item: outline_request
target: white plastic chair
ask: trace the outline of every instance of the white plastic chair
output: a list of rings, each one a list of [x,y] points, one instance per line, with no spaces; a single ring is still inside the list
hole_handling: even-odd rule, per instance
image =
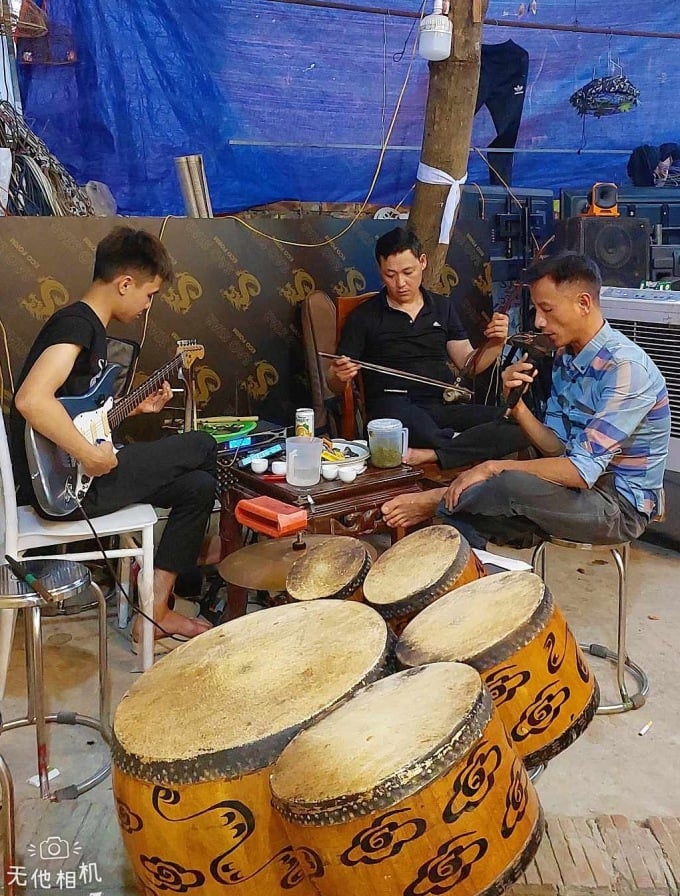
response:
[[[48,549],[60,545],[93,539],[92,532],[85,520],[63,521],[55,522],[42,519],[30,506],[17,506],[15,484],[4,418],[0,412],[0,476],[2,492],[0,503],[0,543],[2,547],[0,562],[4,564],[5,553],[19,560],[29,549],[45,549],[31,555],[35,557],[80,561],[101,559],[101,550],[61,553],[51,553]],[[138,588],[140,607],[147,617],[153,618],[153,528],[158,518],[151,504],[135,504],[114,513],[93,518],[91,522],[99,537],[121,536],[121,547],[107,550],[107,556],[112,559],[135,557],[139,566]],[[5,610],[0,612],[0,699],[4,692],[11,651],[16,611]],[[146,671],[153,663],[153,624],[142,618],[141,633],[141,668]],[[133,535],[141,535],[141,546],[133,539]]]

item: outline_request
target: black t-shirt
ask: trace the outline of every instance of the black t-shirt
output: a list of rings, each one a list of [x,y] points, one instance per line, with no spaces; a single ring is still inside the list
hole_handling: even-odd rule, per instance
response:
[[[424,305],[414,320],[405,312],[388,305],[384,288],[379,294],[358,306],[349,316],[343,328],[337,350],[338,354],[446,382],[453,382],[454,377],[448,362],[447,341],[467,339],[467,335],[451,298],[422,290]],[[407,389],[410,397],[416,400],[441,398],[441,389],[363,369],[362,375],[367,402],[378,397],[386,389]]]
[[[30,350],[16,384],[17,391],[41,354],[51,346],[59,344],[79,344],[82,348],[68,377],[57,393],[58,397],[83,395],[97,382],[106,366],[106,331],[101,321],[90,307],[81,301],[61,308],[53,314],[40,331]],[[26,456],[24,440],[25,422],[12,403],[10,410],[10,431],[12,462],[18,489],[18,501],[20,505],[34,503],[34,498]]]

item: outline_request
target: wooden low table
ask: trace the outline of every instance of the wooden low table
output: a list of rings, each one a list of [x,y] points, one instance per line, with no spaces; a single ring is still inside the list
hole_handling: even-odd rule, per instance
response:
[[[222,544],[222,552],[225,556],[242,547],[242,530],[235,518],[234,509],[239,500],[264,495],[307,509],[308,515],[307,531],[313,534],[341,535],[358,537],[381,531],[389,531],[394,541],[404,536],[405,529],[388,529],[382,519],[380,507],[389,499],[401,494],[421,491],[419,484],[423,474],[421,469],[405,465],[389,469],[369,468],[352,483],[344,483],[339,480],[327,481],[322,479],[318,484],[307,488],[292,486],[284,480],[269,480],[248,470],[231,467],[217,461],[221,488],[220,537]],[[234,618],[245,611],[246,591],[230,586],[227,618]]]

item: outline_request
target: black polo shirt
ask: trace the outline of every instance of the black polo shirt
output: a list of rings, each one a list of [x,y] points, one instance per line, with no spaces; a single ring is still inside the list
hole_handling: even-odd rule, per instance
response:
[[[393,308],[388,304],[385,289],[356,308],[345,322],[336,353],[359,360],[390,367],[447,382],[453,382],[454,376],[448,364],[447,342],[453,340],[466,340],[467,336],[453,302],[449,297],[435,294],[421,288],[425,304],[413,321],[406,312]],[[406,389],[411,398],[420,399],[441,398],[441,389],[370,371],[365,369],[362,374],[367,401],[377,397],[386,389]]]

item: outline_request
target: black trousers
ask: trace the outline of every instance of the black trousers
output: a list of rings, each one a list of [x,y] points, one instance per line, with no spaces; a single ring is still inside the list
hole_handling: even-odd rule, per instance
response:
[[[118,466],[108,474],[94,480],[83,502],[83,508],[88,516],[96,517],[113,512],[135,503],[149,503],[159,507],[170,508],[169,517],[156,551],[155,567],[179,574],[190,570],[195,566],[213,506],[217,489],[216,470],[217,446],[213,438],[203,432],[190,432],[147,443],[143,442],[126,445],[117,454]]]
[[[502,419],[502,409],[485,405],[458,403],[446,404],[437,398],[420,400],[404,395],[392,393],[384,393],[368,402],[369,420],[380,416],[398,418],[409,430],[409,446],[416,448],[433,448],[440,464],[445,469],[479,463],[485,460],[502,458],[530,445],[517,423]]]
[[[483,105],[487,106],[497,133],[496,138],[489,144],[489,148],[515,148],[522,115],[529,64],[529,56],[526,50],[511,40],[498,44],[482,44],[480,76],[475,114]],[[489,163],[494,168],[489,170],[489,184],[502,185],[499,174],[508,185],[512,185],[513,154],[509,153],[488,153]]]

